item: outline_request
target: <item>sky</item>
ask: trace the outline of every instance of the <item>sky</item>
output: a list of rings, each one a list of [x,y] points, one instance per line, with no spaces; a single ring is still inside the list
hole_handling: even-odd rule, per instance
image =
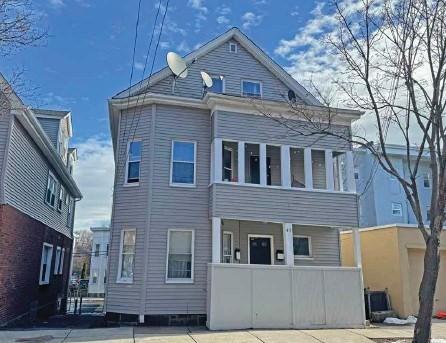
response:
[[[31,95],[25,93],[21,96],[27,104],[44,108],[72,110],[74,134],[70,145],[78,148],[79,161],[74,175],[85,198],[77,205],[75,224],[77,230],[108,223],[110,219],[114,165],[109,130],[107,100],[115,94],[128,87],[132,64],[132,56],[138,0],[115,1],[105,0],[39,0],[32,3],[40,17],[38,25],[48,30],[49,35],[45,42],[36,47],[27,47],[0,62],[1,71],[8,76],[17,68],[25,70],[24,77],[34,90]],[[323,3],[312,1],[278,0],[236,0],[230,1],[202,0],[170,0],[164,27],[154,65],[155,71],[164,66],[166,53],[173,50],[183,55],[236,25],[299,81],[303,81],[311,73],[324,77],[336,69],[330,66],[335,62],[322,52],[317,38],[333,24],[333,16],[325,14]],[[133,80],[139,82],[147,53],[147,48],[157,9],[158,1],[142,0],[135,58]],[[168,0],[161,0],[164,6]]]

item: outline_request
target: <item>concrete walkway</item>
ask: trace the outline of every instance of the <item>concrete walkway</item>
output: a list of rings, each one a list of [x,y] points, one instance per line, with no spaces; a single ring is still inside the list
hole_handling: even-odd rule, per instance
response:
[[[75,329],[12,331],[0,331],[0,343],[21,342],[31,342],[36,343],[55,342],[133,343],[137,342],[146,343],[225,343],[229,342],[252,343],[287,343],[291,342],[304,343],[343,343],[347,342],[356,343],[372,343],[376,339],[387,339],[394,340],[412,337],[413,326],[396,327],[392,326],[381,326],[364,329],[314,330],[250,330],[215,332],[208,331],[204,328],[162,327],[127,327],[92,329]],[[433,323],[433,338],[446,339],[446,323]]]

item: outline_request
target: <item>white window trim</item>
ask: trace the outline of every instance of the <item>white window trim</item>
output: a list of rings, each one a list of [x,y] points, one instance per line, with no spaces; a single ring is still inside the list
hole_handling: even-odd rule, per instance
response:
[[[51,267],[53,251],[53,245],[52,245],[48,243],[44,242],[42,246],[41,261],[40,266],[39,281],[39,285],[45,285],[49,284],[51,272]],[[45,251],[44,247],[49,247],[50,249],[50,253],[49,266],[46,270],[45,280],[43,282],[42,279],[43,265],[43,261],[44,251]]]
[[[116,283],[126,283],[128,284],[133,283],[133,277],[122,277],[120,276],[122,271],[122,260],[123,244],[124,232],[135,232],[135,248],[133,264],[133,270],[134,268],[136,253],[136,229],[122,229],[120,235],[120,242],[119,259],[118,270],[117,279]]]
[[[233,235],[234,237],[233,232],[229,231],[223,231],[222,239],[224,234],[229,235],[230,235],[231,239],[231,249],[230,262],[228,263],[233,263],[234,261],[234,252]],[[224,257],[229,255],[224,255],[223,246],[223,238],[222,241],[222,250],[221,248],[222,254],[222,262],[224,258]]]
[[[297,259],[310,260],[314,259],[312,249],[312,245],[311,236],[301,235],[293,235],[293,239],[294,237],[299,238],[306,238],[308,239],[309,251],[309,255],[294,255],[294,258]],[[294,252],[294,244],[293,246],[293,254]]]
[[[58,212],[62,212],[63,205],[65,198],[64,200],[65,191],[64,187],[61,185],[59,189],[59,196],[57,200],[57,210]],[[60,207],[59,205],[60,203]]]
[[[248,234],[248,264],[250,264],[250,238],[269,238],[270,240],[271,258],[271,265],[273,265],[275,264],[274,253],[274,236],[272,235],[251,234]]]
[[[168,229],[167,236],[166,262],[165,269],[165,283],[174,284],[189,284],[194,283],[194,258],[195,236],[195,230],[191,229]],[[170,233],[173,232],[192,232],[191,243],[191,278],[168,278],[168,263],[169,257],[170,237]]]
[[[169,178],[169,185],[172,187],[176,187],[195,188],[196,186],[197,162],[197,142],[195,141],[179,140],[172,140],[171,145],[170,173]],[[180,183],[176,183],[172,181],[173,173],[173,166],[174,144],[175,142],[180,143],[193,143],[194,145],[194,174],[193,178],[194,182],[191,184]],[[177,162],[191,163],[190,161],[174,161]]]
[[[126,155],[125,175],[124,184],[125,187],[132,187],[139,186],[141,179],[141,172],[142,152],[142,142],[140,139],[136,139],[127,142]],[[130,144],[135,142],[139,142],[141,144],[140,149],[141,155],[139,161],[140,165],[139,172],[139,181],[137,182],[133,182],[129,183],[128,180],[128,172],[129,162],[139,162],[137,161],[129,161],[130,155]]]
[[[245,95],[244,96],[243,87],[243,82],[245,82],[258,83],[260,86],[260,95],[258,98],[264,98],[263,97],[263,82],[258,80],[246,79],[241,79],[240,85],[241,87],[241,93],[240,93],[242,97],[256,98],[258,97],[251,96]]]
[[[61,275],[63,274],[64,258],[65,252],[65,248],[62,248],[60,261],[59,265],[59,269],[58,274]]]
[[[229,53],[238,53],[238,44],[233,42],[229,42]],[[231,48],[233,46],[235,46],[235,51],[232,51]]]
[[[226,150],[231,152],[231,179],[234,177],[234,169],[235,163],[234,150],[232,147],[224,146],[224,142],[228,142],[226,141],[222,141],[222,147],[224,151],[226,148]],[[223,180],[224,176],[224,172],[225,170],[223,158],[224,154],[224,153],[222,150],[222,182],[231,182],[233,183],[237,181],[228,180],[230,181],[227,181]],[[238,154],[238,151],[237,152]]]
[[[393,216],[402,217],[403,215],[403,211],[402,204],[400,203],[396,203],[392,202],[391,205],[391,212]],[[399,205],[400,214],[394,214],[394,205]]]
[[[54,209],[56,206],[56,201],[59,199],[56,199],[57,188],[57,184],[58,184],[57,180],[53,173],[50,171],[48,172],[47,181],[47,185],[45,191],[45,195],[44,202],[50,207]],[[50,201],[49,203],[47,200],[47,193],[49,188],[50,177],[52,177],[54,181],[54,195],[55,201],[53,205],[52,206]]]
[[[430,173],[425,173],[423,176],[423,188],[426,189],[430,189],[432,184],[431,176]],[[429,185],[430,186],[426,187],[424,181],[425,183],[426,176],[429,181]]]
[[[56,275],[60,274],[59,273],[61,258],[61,256],[62,250],[60,246],[57,246],[56,248],[56,252],[55,261],[54,270],[53,274]]]

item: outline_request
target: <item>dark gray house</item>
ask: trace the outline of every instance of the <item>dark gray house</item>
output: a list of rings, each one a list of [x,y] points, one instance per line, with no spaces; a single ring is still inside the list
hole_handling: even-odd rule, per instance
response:
[[[291,134],[284,126],[261,114],[264,110],[273,115],[289,115],[291,120],[300,120],[292,112],[286,99],[290,89],[296,96],[296,104],[322,118],[327,115],[326,109],[309,93],[237,28],[233,28],[185,57],[188,68],[187,77],[175,79],[167,66],[148,79],[114,96],[109,102],[110,119],[116,166],[106,300],[107,318],[162,324],[175,324],[206,321],[211,329],[254,327],[320,327],[359,326],[363,325],[360,268],[340,268],[339,229],[358,226],[357,206],[351,146],[340,139],[330,136],[308,137]],[[348,131],[361,112],[338,109],[333,126]],[[208,73],[213,79],[212,87],[204,89],[200,71]]]
[[[32,109],[26,107],[0,73],[0,313],[0,326],[11,325],[20,320],[28,320],[40,315],[45,316],[63,310],[67,292],[73,237],[73,223],[75,204],[82,196],[72,176],[73,167],[77,158],[75,149],[68,147],[72,132],[70,112]]]

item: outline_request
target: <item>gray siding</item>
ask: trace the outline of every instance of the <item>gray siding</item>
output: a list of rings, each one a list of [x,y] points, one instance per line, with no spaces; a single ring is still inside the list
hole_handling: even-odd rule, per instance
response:
[[[149,140],[151,132],[152,119],[151,108],[145,108],[134,137],[143,140],[143,147],[141,169],[141,181],[139,187],[123,187],[122,173],[118,173],[116,180],[110,261],[110,279],[108,285],[107,312],[139,313],[143,283],[145,249],[148,249],[148,272],[145,299],[145,314],[178,313],[205,313],[207,265],[211,259],[211,233],[208,209],[209,194],[210,144],[210,117],[208,111],[196,111],[179,107],[157,106],[155,124],[154,155],[150,156]],[[193,229],[195,233],[195,245],[194,284],[165,284],[166,269],[167,235],[168,229],[187,229]],[[169,187],[171,144],[174,139],[197,141],[197,186],[192,188]],[[119,253],[119,241],[121,229],[126,227],[137,228],[137,235],[134,284],[126,285],[116,283]],[[132,115],[123,114],[121,121],[118,162],[125,160],[125,152]],[[153,165],[152,192],[150,192],[148,176],[151,162]],[[144,235],[148,233],[148,247],[144,247]],[[124,136],[124,129],[127,124],[127,132]]]
[[[55,147],[57,148],[57,144],[59,131],[60,120],[58,119],[47,118],[37,117],[38,120],[40,124],[44,130],[46,134],[54,146]]]
[[[315,149],[349,150],[350,145],[346,141],[336,137],[327,135],[323,136],[317,135],[306,136],[297,134],[295,131],[287,129],[285,125],[278,123],[270,118],[260,115],[218,111],[214,113],[214,125],[215,138],[230,139],[240,141],[275,144],[285,144],[297,147],[311,147]],[[350,129],[348,126],[333,125],[332,130],[347,137],[350,133]],[[299,123],[300,131],[305,131],[304,122],[299,122],[295,121],[296,125]],[[292,125],[293,121],[288,121],[286,125]]]
[[[339,230],[327,227],[316,227],[293,225],[293,231],[294,235],[302,235],[311,237],[312,255],[312,259],[303,259],[295,258],[295,265],[340,266]],[[274,243],[274,262],[278,265],[283,265],[284,261],[276,261],[275,256],[276,250],[284,250],[283,239],[283,228],[281,224],[271,223],[266,223],[258,221],[247,221],[229,220],[223,218],[222,225],[222,232],[231,232],[233,235],[233,249],[240,249],[240,263],[244,264],[248,263],[248,234],[272,235]]]
[[[263,98],[268,100],[283,101],[285,96],[287,96],[288,88],[280,81],[264,66],[239,44],[237,53],[229,53],[229,42],[226,42],[204,56],[200,58],[193,64],[189,68],[187,77],[183,79],[178,79],[176,83],[175,95],[184,97],[201,98],[203,90],[203,83],[201,78],[200,71],[204,70],[211,75],[222,75],[225,79],[225,93],[229,95],[241,96],[241,80],[246,79],[253,80],[262,82],[263,90]],[[172,85],[173,77],[169,76],[150,87],[150,92],[166,94],[172,94]]]
[[[68,206],[64,202],[62,208],[62,212],[58,212],[56,208],[52,208],[44,202],[49,170],[49,163],[18,121],[14,120],[11,134],[7,167],[6,169],[4,191],[5,189],[5,202],[15,207],[22,212],[58,231],[72,238],[72,230],[67,227]],[[56,203],[59,195],[60,183],[58,179],[58,184],[56,190]],[[52,172],[57,179],[57,174],[52,170]]]
[[[310,225],[321,225],[345,227],[357,226],[357,215],[356,194],[346,193],[320,192],[289,189],[266,188],[254,186],[244,186],[232,184],[214,184],[211,188],[213,195],[211,214],[215,217],[276,222],[285,222]]]
[[[10,117],[5,105],[4,107],[5,101],[1,97],[0,93],[0,202],[2,199],[3,191],[3,187],[2,183],[3,179],[4,167],[6,153],[8,136],[9,135]]]

